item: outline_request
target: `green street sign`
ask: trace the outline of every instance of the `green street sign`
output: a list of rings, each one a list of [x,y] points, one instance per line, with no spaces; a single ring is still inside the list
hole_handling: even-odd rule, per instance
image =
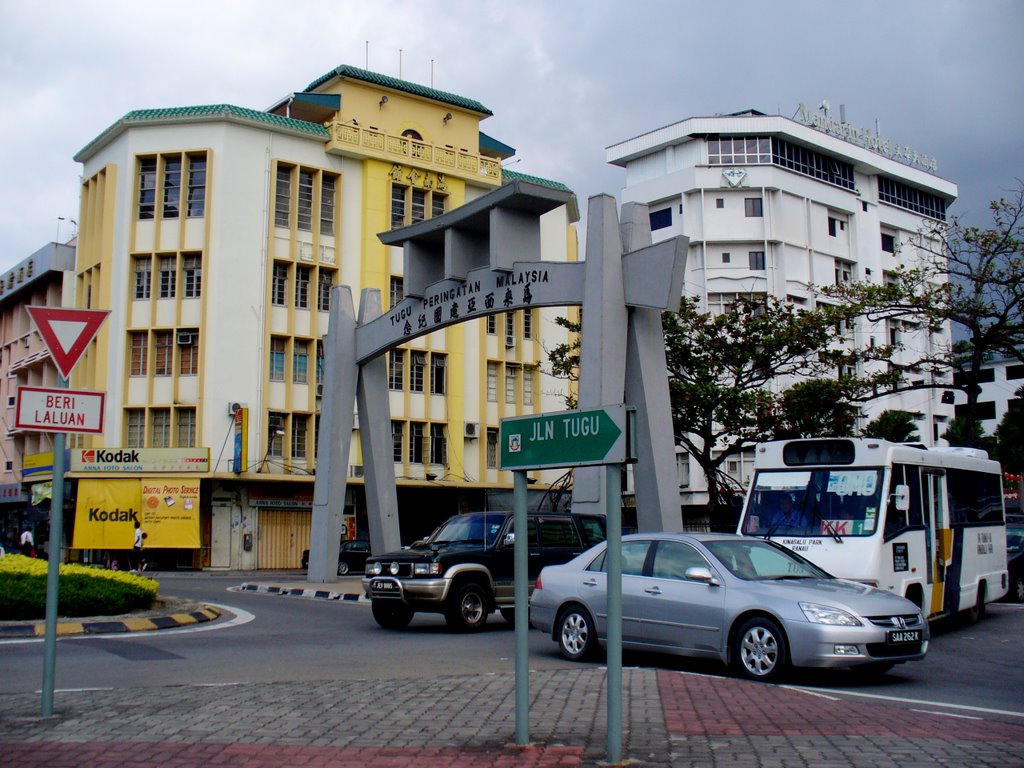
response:
[[[593,409],[568,411],[502,419],[500,423],[500,452],[499,465],[502,470],[535,469],[623,463],[627,457],[626,423],[627,409],[623,404]]]

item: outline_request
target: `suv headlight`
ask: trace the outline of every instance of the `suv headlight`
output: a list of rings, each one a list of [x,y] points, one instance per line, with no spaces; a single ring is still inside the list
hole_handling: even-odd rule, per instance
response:
[[[431,562],[433,563],[416,563],[413,570],[414,576],[437,576],[441,574],[441,567],[440,563]]]
[[[371,562],[367,567],[367,573],[370,575],[375,576],[380,574],[382,570],[381,562]]]
[[[819,604],[802,602],[798,604],[809,622],[818,624],[844,626],[862,626],[861,621],[851,614],[838,608]]]

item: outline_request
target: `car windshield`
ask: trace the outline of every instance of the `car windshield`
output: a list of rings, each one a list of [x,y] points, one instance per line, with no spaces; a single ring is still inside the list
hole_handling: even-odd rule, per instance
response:
[[[832,578],[828,573],[790,550],[766,541],[754,539],[745,540],[736,539],[703,542],[708,550],[716,557],[723,567],[739,578],[753,580],[806,579]]]
[[[426,543],[433,545],[452,543],[483,543],[489,546],[493,544],[500,532],[506,518],[504,514],[473,513],[453,517],[436,530]]]
[[[1020,527],[1008,524],[1006,533],[1007,537],[1007,554],[1013,554],[1021,552],[1024,547],[1024,526]]]
[[[878,530],[881,507],[882,469],[866,469],[818,469],[802,471],[761,471],[757,473],[747,506],[741,532],[753,536],[787,535],[792,536],[870,536]]]

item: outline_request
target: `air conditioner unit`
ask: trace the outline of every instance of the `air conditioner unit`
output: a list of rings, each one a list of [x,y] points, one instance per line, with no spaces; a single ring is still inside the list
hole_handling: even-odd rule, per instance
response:
[[[475,422],[464,422],[464,437],[472,439],[478,438],[479,432],[479,424]]]
[[[514,348],[516,345],[516,337],[513,335],[506,335],[505,340],[505,344],[506,348]]]
[[[237,402],[229,402],[228,407],[228,416],[234,417],[239,410],[244,407],[241,403]]]
[[[360,478],[364,477],[364,470],[363,465],[352,465],[350,468],[350,476],[356,478]]]
[[[188,331],[177,331],[177,344],[180,346],[188,346],[192,344],[193,338],[193,333]]]
[[[316,384],[316,397],[322,397],[324,393],[324,385],[321,383]]]

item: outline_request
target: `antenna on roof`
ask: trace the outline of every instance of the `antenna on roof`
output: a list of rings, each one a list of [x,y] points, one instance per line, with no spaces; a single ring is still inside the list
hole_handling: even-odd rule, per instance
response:
[[[432,89],[434,86],[434,59],[430,59],[430,83]]]
[[[398,75],[399,79],[402,79],[402,54],[403,52],[401,48],[399,50],[399,68]]]
[[[369,43],[368,39],[365,43],[365,62],[364,66],[367,70],[369,69],[368,60]]]

